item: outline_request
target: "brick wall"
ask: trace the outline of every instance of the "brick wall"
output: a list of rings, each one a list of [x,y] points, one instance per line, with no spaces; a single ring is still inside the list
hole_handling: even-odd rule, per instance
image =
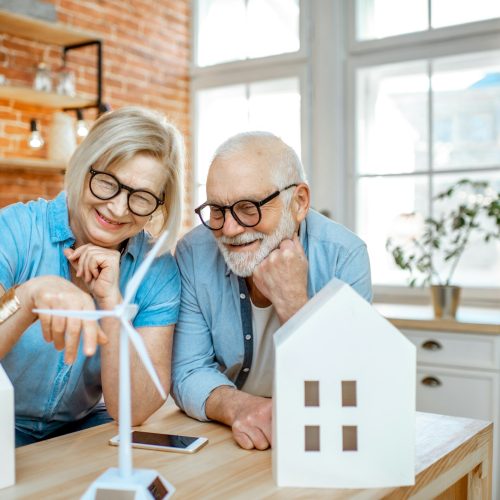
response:
[[[165,113],[184,133],[189,147],[189,108],[190,0],[48,0],[55,5],[59,22],[97,34],[103,41],[103,101],[110,104],[113,109],[127,105],[144,105]],[[0,99],[0,157],[46,157],[46,146],[38,151],[31,150],[26,143],[31,117],[39,120],[42,132],[47,139],[52,118],[52,111],[42,107],[23,104],[12,100]],[[43,60],[55,71],[61,66],[61,48],[0,33],[0,74],[5,76],[9,84],[31,85],[37,63]],[[63,177],[60,173],[5,169],[0,166],[0,207],[16,201],[26,201],[40,196],[51,198],[61,190]],[[95,46],[68,53],[68,65],[76,74],[76,87],[78,94],[90,97],[95,96]],[[189,164],[185,186],[191,185]],[[190,193],[185,192],[186,207],[190,202]],[[87,111],[84,118],[92,118],[93,112]]]

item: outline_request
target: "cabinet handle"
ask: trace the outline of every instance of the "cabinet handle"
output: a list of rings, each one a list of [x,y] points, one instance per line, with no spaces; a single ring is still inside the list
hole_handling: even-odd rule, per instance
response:
[[[442,345],[437,341],[433,340],[428,340],[423,343],[421,347],[424,349],[432,351],[437,351],[441,349],[442,349]]]
[[[439,379],[435,377],[429,376],[430,377],[426,377],[420,382],[424,385],[430,387],[437,387],[442,385],[442,383]]]

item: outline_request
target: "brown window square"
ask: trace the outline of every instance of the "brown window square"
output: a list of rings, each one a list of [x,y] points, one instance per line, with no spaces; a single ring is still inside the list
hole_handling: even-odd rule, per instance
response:
[[[343,438],[343,451],[357,451],[357,426],[342,426]]]
[[[342,381],[342,407],[357,407],[357,394],[356,381]]]
[[[305,426],[305,451],[320,451],[320,426]]]
[[[307,407],[315,407],[319,406],[319,381],[304,381],[304,405]]]

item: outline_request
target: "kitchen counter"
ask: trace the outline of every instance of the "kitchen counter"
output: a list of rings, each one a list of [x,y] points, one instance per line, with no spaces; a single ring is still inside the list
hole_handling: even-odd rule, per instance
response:
[[[487,308],[459,307],[456,319],[436,319],[431,305],[426,306],[416,305],[381,303],[375,303],[374,307],[395,326],[398,328],[423,330],[446,331],[500,335],[500,309]]]

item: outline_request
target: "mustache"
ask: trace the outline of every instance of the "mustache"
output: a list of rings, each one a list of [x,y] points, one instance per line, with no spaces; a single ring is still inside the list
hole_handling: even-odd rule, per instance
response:
[[[237,245],[251,243],[258,240],[263,240],[265,236],[263,233],[257,232],[252,233],[243,233],[239,235],[232,237],[223,236],[219,237],[219,241],[224,244]]]

